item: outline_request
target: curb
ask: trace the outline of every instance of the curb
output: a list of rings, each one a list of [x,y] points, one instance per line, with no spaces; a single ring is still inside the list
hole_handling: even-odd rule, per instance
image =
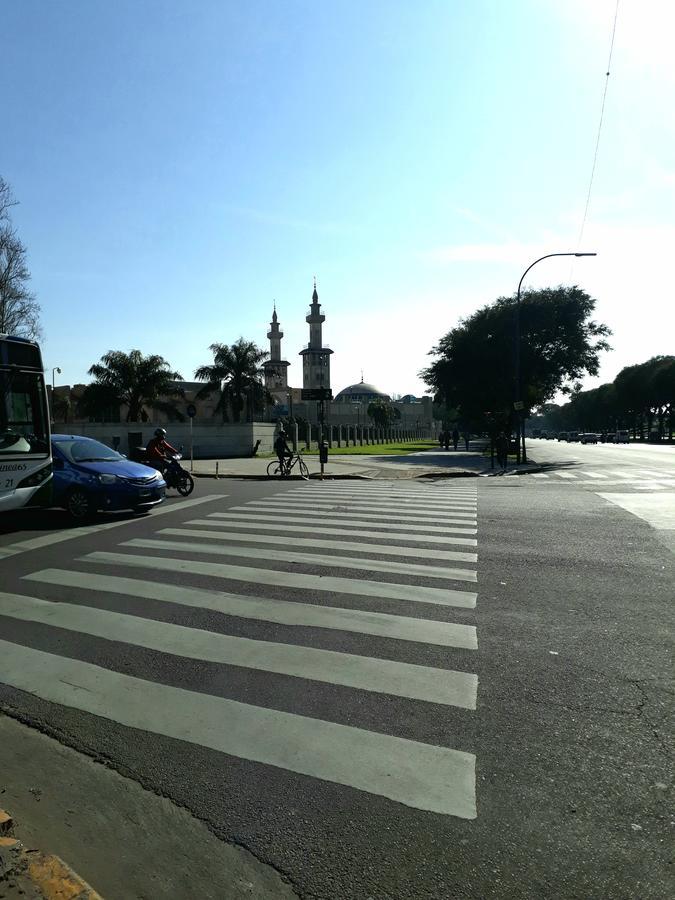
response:
[[[13,836],[14,824],[10,814],[0,808],[0,885],[9,879],[19,886],[19,891],[24,894],[23,885],[29,884],[46,900],[102,900],[100,895],[59,857],[53,854],[44,854],[39,851],[26,849],[18,838]]]

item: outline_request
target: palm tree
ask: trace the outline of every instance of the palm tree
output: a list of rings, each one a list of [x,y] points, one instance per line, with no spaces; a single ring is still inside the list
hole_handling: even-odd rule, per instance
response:
[[[86,387],[78,405],[80,411],[85,415],[94,416],[103,414],[112,407],[126,406],[128,410],[126,422],[137,422],[147,416],[147,409],[164,413],[172,420],[183,421],[185,417],[171,400],[184,397],[184,390],[174,382],[182,380],[180,373],[171,370],[167,361],[159,355],[144,356],[139,350],[131,350],[128,354],[121,351],[110,351],[102,357],[100,363],[95,364],[88,370],[95,380]]]
[[[241,337],[231,346],[215,342],[209,348],[214,358],[213,364],[199,367],[195,372],[195,378],[207,382],[196,395],[196,399],[203,399],[219,392],[219,398],[213,414],[221,412],[223,422],[228,422],[228,410],[231,411],[233,422],[240,422],[242,412],[248,400],[249,409],[260,408],[263,402],[264,394],[261,381],[261,364],[269,355],[254,343]]]

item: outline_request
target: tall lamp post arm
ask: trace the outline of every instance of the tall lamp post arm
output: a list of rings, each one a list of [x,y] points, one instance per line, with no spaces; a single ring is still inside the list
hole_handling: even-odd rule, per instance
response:
[[[520,346],[521,342],[520,309],[521,290],[524,279],[531,269],[544,259],[555,257],[567,257],[572,256],[576,257],[597,256],[596,252],[563,252],[547,254],[535,260],[523,273],[519,281],[516,300],[515,335],[515,390],[517,403],[522,403],[521,392],[521,373]],[[525,432],[524,417],[518,408],[518,454],[517,459],[520,463],[521,455],[521,439],[522,441],[522,460],[526,463]]]

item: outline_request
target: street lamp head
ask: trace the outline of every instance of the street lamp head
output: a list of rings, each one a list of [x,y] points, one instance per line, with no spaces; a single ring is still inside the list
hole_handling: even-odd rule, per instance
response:
[[[573,254],[576,257],[591,257],[597,256],[597,252],[577,252]]]

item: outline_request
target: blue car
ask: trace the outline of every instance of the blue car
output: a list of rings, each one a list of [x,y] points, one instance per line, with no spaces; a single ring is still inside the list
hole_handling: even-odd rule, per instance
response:
[[[52,434],[53,467],[53,504],[65,508],[75,520],[83,520],[100,510],[125,510],[144,511],[162,502],[165,496],[166,484],[161,474],[154,468],[134,462],[98,441],[82,436]]]

